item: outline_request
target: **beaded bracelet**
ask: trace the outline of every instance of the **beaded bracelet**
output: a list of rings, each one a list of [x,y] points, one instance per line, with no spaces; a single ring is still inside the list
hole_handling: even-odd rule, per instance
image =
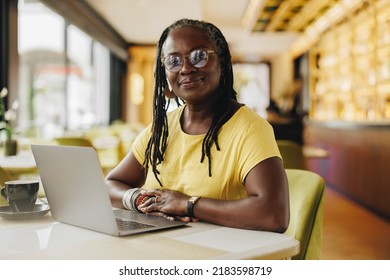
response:
[[[149,196],[145,195],[141,195],[137,197],[135,201],[135,206],[137,210],[138,208],[138,206],[142,204],[150,198]]]

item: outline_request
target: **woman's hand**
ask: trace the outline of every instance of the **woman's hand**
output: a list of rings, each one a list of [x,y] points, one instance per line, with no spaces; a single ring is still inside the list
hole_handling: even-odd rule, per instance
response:
[[[145,213],[145,214],[158,217],[161,217],[171,221],[175,220],[175,217],[173,217],[169,215],[162,212],[156,211],[155,212]]]
[[[189,196],[183,194],[178,192],[166,190],[142,190],[141,194],[149,196],[150,198],[138,206],[138,209],[144,213],[157,216],[161,216],[170,219],[175,219],[179,220],[183,222],[194,222],[199,220],[187,216],[187,203]]]

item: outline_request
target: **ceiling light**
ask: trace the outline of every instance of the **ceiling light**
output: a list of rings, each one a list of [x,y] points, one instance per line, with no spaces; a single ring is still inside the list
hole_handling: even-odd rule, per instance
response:
[[[242,19],[242,25],[247,29],[251,31],[252,31],[254,26],[255,26],[258,16],[266,1],[267,0],[250,0],[246,9],[244,15]]]

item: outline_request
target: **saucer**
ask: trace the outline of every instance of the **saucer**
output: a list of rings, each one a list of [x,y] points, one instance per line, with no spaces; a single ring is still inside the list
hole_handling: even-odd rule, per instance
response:
[[[20,220],[33,219],[44,215],[50,211],[50,208],[48,204],[36,204],[33,210],[28,212],[17,212],[13,210],[8,206],[6,206],[0,207],[0,217],[4,219],[11,220]]]

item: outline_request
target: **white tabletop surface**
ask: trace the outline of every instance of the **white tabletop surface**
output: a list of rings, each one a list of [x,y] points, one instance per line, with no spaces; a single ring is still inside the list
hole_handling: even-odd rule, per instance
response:
[[[0,155],[0,166],[5,169],[27,169],[32,168],[30,169],[36,168],[36,164],[35,160],[31,151],[22,151],[17,154],[18,155],[12,156],[8,156]]]
[[[121,237],[115,237],[53,221],[50,213],[35,219],[27,221],[0,219],[0,259],[83,259],[99,259],[103,260],[114,259],[199,259],[282,259],[289,258],[299,252],[299,242],[293,238],[287,235],[268,232],[245,230],[217,226],[201,222],[190,224],[184,227]]]

